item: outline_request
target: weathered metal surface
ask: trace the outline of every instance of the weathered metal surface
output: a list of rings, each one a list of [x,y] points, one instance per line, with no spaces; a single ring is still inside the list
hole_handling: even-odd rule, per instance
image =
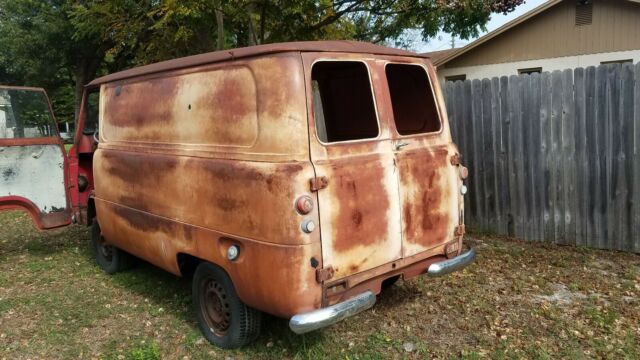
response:
[[[177,274],[177,253],[185,253],[219,264],[229,273],[241,298],[249,305],[283,317],[319,306],[321,299],[321,286],[316,283],[315,269],[308,264],[310,258],[322,259],[319,230],[308,234],[301,231],[300,224],[306,219],[319,220],[316,206],[307,215],[300,215],[296,209],[295,200],[303,195],[311,196],[308,180],[316,175],[308,159],[307,130],[302,68],[298,58],[286,56],[239,61],[196,70],[201,76],[169,74],[145,84],[139,81],[122,85],[119,96],[115,90],[120,84],[105,84],[101,95],[103,103],[101,142],[94,156],[94,172],[97,214],[105,236],[110,242]],[[232,262],[226,259],[226,248],[232,244],[240,245],[240,258]],[[227,84],[226,91],[206,87],[208,83]],[[233,125],[250,120],[257,129]],[[231,75],[228,79],[219,72],[221,67],[231,69]],[[273,296],[275,288],[287,295]],[[224,137],[213,131],[225,128]],[[252,75],[241,82],[236,79],[248,74]],[[205,104],[217,107],[210,111]],[[239,100],[237,96],[249,97]]]
[[[144,69],[101,80],[101,141],[93,159],[97,215],[106,238],[112,243],[176,274],[180,273],[176,256],[181,252],[221,265],[230,275],[241,299],[253,307],[283,317],[312,310],[368,289],[378,294],[382,280],[395,275],[410,277],[425,272],[429,264],[445,259],[445,245],[461,238],[454,230],[462,221],[459,169],[450,159],[458,153],[451,141],[445,114],[441,110],[442,131],[426,136],[412,136],[406,147],[396,148],[399,137],[395,132],[383,65],[390,61],[413,62],[429,68],[431,63],[407,53],[386,52],[406,57],[361,55],[366,49],[383,50],[365,47],[347,54],[353,43],[320,53],[293,53],[278,53],[284,49],[252,53],[255,57],[237,56],[235,61],[221,54]],[[380,129],[378,138],[326,146],[317,140],[311,106],[310,64],[317,58],[345,58],[363,60],[370,70]],[[306,195],[315,203],[308,214],[297,209],[297,199]],[[344,280],[343,292],[327,298],[326,287]],[[231,244],[239,247],[240,257],[234,261],[226,260],[226,251]],[[306,234],[300,225],[311,220],[320,227]],[[407,227],[406,219],[420,228]],[[303,46],[286,51],[305,51]],[[204,64],[228,59],[225,63]]]
[[[358,54],[395,55],[402,56],[425,57],[419,54],[403,50],[390,48],[373,44],[354,41],[315,41],[311,42],[294,42],[267,44],[263,45],[219,51],[175,59],[135,68],[112,74],[94,80],[89,84],[92,86],[121,80],[150,74],[197,67],[218,62],[224,62],[263,55],[271,55],[286,52],[308,52],[312,51],[325,52],[338,52]]]
[[[68,212],[65,184],[65,160],[63,151],[58,144],[50,144],[46,145],[0,146],[0,205],[15,207],[22,206],[32,214],[41,227],[49,228],[68,224]]]
[[[324,145],[316,134],[311,84],[307,84],[307,101],[309,105],[311,157],[318,176],[327,177],[331,183],[328,187],[318,192],[322,238],[323,260],[335,268],[335,280],[363,272],[371,274],[371,269],[435,248],[453,239],[461,240],[461,236],[454,234],[456,226],[460,225],[463,205],[459,189],[461,183],[459,167],[451,163],[451,159],[458,151],[452,143],[441,96],[436,82],[433,86],[442,119],[442,127],[439,133],[404,137],[397,134],[393,122],[393,117],[384,67],[389,62],[404,62],[422,65],[429,71],[430,78],[436,78],[428,62],[420,59],[377,56],[373,59],[365,59],[356,54],[326,53],[303,53],[303,60],[307,78],[311,78],[311,66],[317,60],[361,60],[368,66],[379,122],[379,134],[377,138]]]
[[[68,201],[67,187],[68,179],[67,168],[68,164],[64,148],[58,132],[50,101],[42,88],[10,86],[0,86],[0,90],[4,92],[0,114],[0,180],[0,210],[11,209],[19,209],[26,210],[40,229],[48,229],[71,224],[71,213]],[[12,108],[11,94],[20,97],[31,97],[29,103],[35,113],[30,113],[29,126],[21,120],[22,128],[21,134],[8,129],[9,118],[16,122],[15,109]],[[14,123],[13,127],[21,127]]]

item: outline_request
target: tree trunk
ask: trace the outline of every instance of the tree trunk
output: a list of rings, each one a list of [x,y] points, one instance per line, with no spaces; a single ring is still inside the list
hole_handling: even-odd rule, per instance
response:
[[[222,12],[219,8],[215,10],[216,22],[217,40],[216,45],[216,49],[219,50],[223,50],[225,47],[224,21],[224,17]]]
[[[77,129],[78,122],[80,113],[80,109],[84,87],[86,80],[86,76],[84,67],[75,70],[74,76],[75,80],[74,98],[74,110],[75,108],[74,117],[74,128]]]

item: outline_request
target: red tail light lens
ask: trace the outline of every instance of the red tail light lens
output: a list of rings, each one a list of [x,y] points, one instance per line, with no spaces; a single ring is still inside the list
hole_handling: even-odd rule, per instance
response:
[[[296,201],[296,209],[300,214],[305,215],[309,213],[313,210],[313,201],[311,197],[307,195],[304,195],[299,197]]]

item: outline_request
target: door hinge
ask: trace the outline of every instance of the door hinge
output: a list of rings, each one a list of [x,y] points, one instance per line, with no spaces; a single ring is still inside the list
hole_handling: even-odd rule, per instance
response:
[[[329,280],[334,276],[335,272],[334,268],[330,265],[324,268],[316,269],[316,279],[318,283],[322,283],[325,281]]]
[[[310,180],[310,190],[313,192],[323,189],[327,187],[329,181],[327,177],[323,176],[319,177],[315,177],[311,179]]]
[[[460,225],[455,227],[455,231],[454,232],[455,236],[463,236],[465,233],[465,225]]]
[[[452,165],[456,166],[460,165],[460,155],[457,153],[451,157],[450,161]]]

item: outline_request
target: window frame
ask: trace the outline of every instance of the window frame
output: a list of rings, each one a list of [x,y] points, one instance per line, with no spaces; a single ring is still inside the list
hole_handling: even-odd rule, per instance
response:
[[[543,71],[543,67],[528,67],[530,68],[525,68],[517,69],[518,75],[526,74],[529,75],[536,73],[541,74]]]
[[[385,84],[387,88],[389,96],[390,111],[393,120],[392,125],[396,135],[402,138],[429,137],[438,136],[442,134],[444,130],[444,125],[442,113],[439,100],[436,95],[433,80],[429,74],[428,68],[422,63],[391,61],[385,61],[383,69],[385,80]],[[398,132],[394,114],[393,113],[393,105],[390,92],[386,69],[389,64],[416,66],[421,67],[425,73],[429,82],[431,93],[434,99],[434,103],[438,116],[438,120],[440,124],[439,130],[436,132],[431,132],[403,135]]]
[[[313,126],[314,134],[318,142],[319,143],[324,146],[341,145],[348,144],[369,142],[379,140],[382,134],[381,124],[375,88],[372,81],[371,70],[368,63],[364,60],[332,58],[318,58],[313,61],[310,67],[309,74],[310,74],[308,84],[311,94],[311,102],[309,105],[309,109],[313,117]],[[313,95],[313,80],[312,75],[314,66],[319,62],[358,62],[363,64],[366,69],[373,102],[374,110],[376,116],[377,134],[375,137],[331,142],[324,142],[319,136],[317,126],[316,115],[314,110],[315,106]]]
[[[51,128],[55,129],[52,134],[48,136],[34,137],[22,137],[4,138],[0,137],[0,142],[9,141],[27,140],[40,139],[49,139],[56,138],[60,139],[60,132],[58,128],[58,120],[55,115],[51,101],[45,89],[44,88],[24,86],[20,86],[4,85],[0,84],[0,90],[5,90],[9,91],[13,90],[31,92],[40,93],[43,97],[45,101],[46,108],[48,109],[50,118],[50,124]]]
[[[456,75],[444,76],[445,82],[466,81],[467,80],[466,75],[467,74],[460,74]]]

